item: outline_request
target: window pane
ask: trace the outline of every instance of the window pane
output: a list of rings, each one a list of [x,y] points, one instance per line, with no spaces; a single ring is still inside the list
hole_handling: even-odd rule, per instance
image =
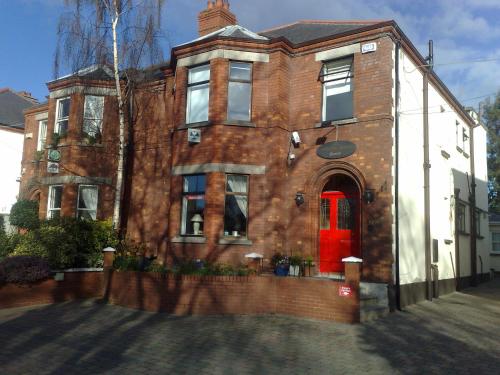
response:
[[[201,66],[189,69],[188,78],[188,84],[191,84],[199,82],[208,81],[210,80],[210,65],[205,65]]]
[[[58,116],[59,119],[64,118],[69,116],[69,110],[70,102],[70,98],[66,98],[58,101],[58,106],[59,104],[58,111],[59,109]]]
[[[352,58],[348,58],[331,62],[324,65],[322,78],[323,82],[323,121],[331,121],[345,119],[353,117],[353,93],[352,70]]]
[[[45,148],[47,129],[47,120],[44,120],[39,122],[39,129],[37,147],[37,151],[41,151]]]
[[[330,199],[321,199],[320,208],[320,229],[330,229]]]
[[[247,184],[248,176],[240,175],[228,175],[227,177],[226,192],[243,193],[247,193]]]
[[[248,212],[247,207],[247,196],[226,195],[225,202],[224,229],[224,235],[237,236],[241,236],[246,237],[247,233],[246,234]]]
[[[495,242],[499,242],[500,244],[500,233],[492,233],[492,241]]]
[[[97,209],[98,195],[98,191],[97,186],[79,186],[79,192],[78,209],[84,209],[95,210]]]
[[[84,117],[94,119],[102,119],[103,115],[104,97],[100,96],[85,96],[85,100]]]
[[[235,80],[245,80],[250,81],[251,79],[251,67],[252,65],[248,63],[236,62],[231,62],[230,65],[230,79]]]
[[[184,187],[183,191],[186,193],[195,192],[199,192],[203,193],[205,192],[206,180],[206,176],[204,175],[194,175],[190,176],[184,176]]]
[[[492,248],[494,252],[500,252],[500,243],[493,243],[493,247]]]
[[[352,118],[353,114],[353,99],[352,90],[344,93],[326,96],[325,111],[325,121],[331,121]]]
[[[200,196],[195,196],[183,196],[183,219],[182,228],[183,226],[182,234],[199,235],[203,234],[203,226],[205,201],[203,194],[199,200]]]
[[[354,202],[352,199],[337,199],[337,229],[348,230],[353,229],[355,211]]]
[[[250,119],[251,86],[252,85],[248,83],[236,82],[229,82],[228,105],[228,119],[234,120],[249,121]]]
[[[51,186],[50,189],[50,208],[60,209],[61,208],[62,194],[62,186]]]
[[[208,121],[208,115],[209,93],[209,84],[203,84],[188,88],[187,109],[187,123],[193,123],[197,122]]]

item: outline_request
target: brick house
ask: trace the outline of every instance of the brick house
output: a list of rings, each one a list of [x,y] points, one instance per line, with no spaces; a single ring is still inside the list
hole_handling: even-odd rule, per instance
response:
[[[432,296],[433,285],[445,293],[476,280],[479,268],[476,261],[487,249],[476,229],[487,230],[485,129],[456,100],[394,21],[301,21],[257,33],[238,25],[227,1],[216,0],[198,15],[200,38],[173,48],[170,62],[145,70],[147,79],[136,91],[128,112],[134,123],[127,139],[129,143],[122,225],[128,237],[169,263],[185,257],[240,264],[248,252],[262,253],[267,262],[275,252],[296,253],[315,258],[317,275],[329,276],[343,273],[341,258],[351,255],[363,258],[362,279],[366,288],[382,295],[392,284],[401,306]],[[103,219],[112,216],[117,148],[117,108],[111,76],[106,68],[96,66],[48,83],[50,98],[47,105],[26,112],[26,131],[35,134],[41,118],[48,119],[47,144],[60,151],[60,160],[49,173],[46,159],[32,164],[37,139],[25,140],[21,191],[26,197],[40,199],[40,217],[64,215]],[[475,182],[475,200],[468,199],[469,181]]]

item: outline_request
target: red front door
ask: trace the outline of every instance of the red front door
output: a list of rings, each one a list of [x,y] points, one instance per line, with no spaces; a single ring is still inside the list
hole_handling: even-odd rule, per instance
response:
[[[342,258],[353,256],[359,256],[359,197],[355,194],[336,191],[323,192],[321,196],[320,213],[320,272],[344,272],[344,267],[342,263]]]

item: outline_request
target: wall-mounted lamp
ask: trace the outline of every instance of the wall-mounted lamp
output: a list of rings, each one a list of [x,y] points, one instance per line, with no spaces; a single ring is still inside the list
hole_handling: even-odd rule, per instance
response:
[[[375,198],[375,193],[373,189],[365,189],[364,193],[363,194],[363,198],[365,202],[369,204],[373,202]]]
[[[292,132],[292,136],[291,140],[295,148],[298,148],[301,142],[300,136],[298,132],[297,131],[293,131],[295,132]]]
[[[295,202],[297,206],[301,206],[304,202],[305,203],[304,193],[301,192],[297,192],[295,198]]]

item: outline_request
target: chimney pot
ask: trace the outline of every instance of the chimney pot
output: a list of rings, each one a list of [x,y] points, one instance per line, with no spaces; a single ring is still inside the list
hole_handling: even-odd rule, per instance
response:
[[[206,9],[200,12],[198,16],[198,27],[199,35],[203,36],[227,26],[237,24],[236,16],[229,10],[229,0],[208,0]]]
[[[223,7],[223,0],[216,0],[216,7],[220,8]]]
[[[212,0],[208,0],[207,5],[207,9],[212,9],[214,6],[214,2],[213,4]]]

